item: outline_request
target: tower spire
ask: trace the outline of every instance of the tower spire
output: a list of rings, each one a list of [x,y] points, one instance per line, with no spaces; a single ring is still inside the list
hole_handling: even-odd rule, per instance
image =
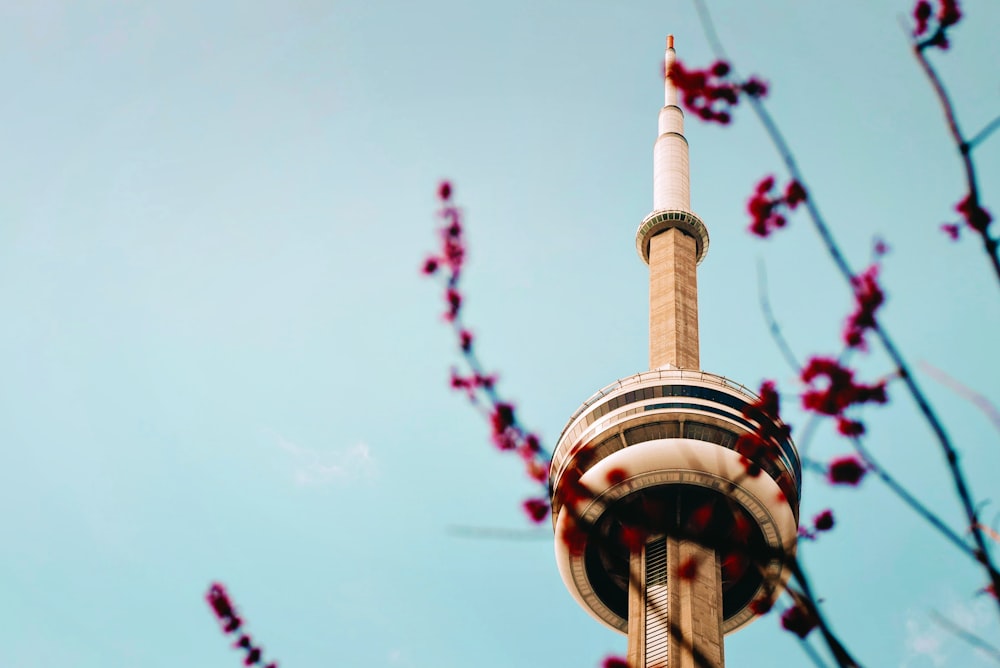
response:
[[[657,141],[654,145],[654,210],[680,210],[690,212],[690,195],[688,145],[684,133],[684,114],[678,104],[678,92],[668,74],[676,58],[672,35],[667,37],[667,46],[664,57],[664,106],[659,112]]]
[[[676,58],[672,35],[668,36],[664,59],[664,80],[665,102],[658,116],[658,135],[654,145],[653,211],[643,221],[637,233],[637,250],[650,269],[650,368],[655,369],[663,367],[700,369],[696,267],[706,254],[708,246],[708,234],[703,222],[691,211],[688,143],[684,135],[684,115],[677,103],[678,93],[669,76],[669,71]]]

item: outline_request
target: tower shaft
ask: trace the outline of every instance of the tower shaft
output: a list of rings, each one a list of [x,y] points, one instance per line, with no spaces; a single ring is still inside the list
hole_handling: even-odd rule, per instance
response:
[[[650,337],[649,346],[650,368],[654,369],[667,365],[685,369],[699,369],[699,337],[695,239],[676,228],[670,228],[650,238],[649,262],[650,294],[649,304],[650,314]]]
[[[672,536],[660,536],[632,552],[630,560],[628,627],[628,663],[631,668],[722,668],[724,664],[722,621],[722,588],[720,563],[716,551],[692,541],[681,540]]]

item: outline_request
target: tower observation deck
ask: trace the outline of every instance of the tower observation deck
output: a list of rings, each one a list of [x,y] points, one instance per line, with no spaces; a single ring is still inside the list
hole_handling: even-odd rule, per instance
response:
[[[752,448],[742,436],[761,432],[782,433],[780,424],[763,425],[747,417],[746,407],[759,399],[753,392],[727,378],[700,370],[696,268],[708,251],[708,231],[690,207],[688,145],[676,90],[667,77],[654,148],[653,211],[640,223],[636,237],[637,252],[650,269],[650,370],[614,382],[590,397],[570,418],[559,439],[551,462],[550,481],[557,565],[565,585],[582,607],[600,622],[627,635],[629,668],[670,668],[724,665],[723,635],[746,625],[771,604],[788,575],[782,556],[795,551],[801,478],[800,459],[790,438],[777,438],[772,448]],[[671,35],[664,55],[667,71],[676,58]]]

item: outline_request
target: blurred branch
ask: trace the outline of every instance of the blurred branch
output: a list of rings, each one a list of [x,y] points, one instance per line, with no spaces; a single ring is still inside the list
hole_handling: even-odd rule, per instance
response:
[[[781,328],[774,315],[769,301],[766,270],[764,262],[758,259],[757,270],[758,297],[763,316],[774,341],[786,362],[797,375],[801,370],[801,366],[784,336]]]
[[[546,540],[551,541],[552,536],[549,531],[542,529],[524,529],[493,527],[480,527],[464,525],[452,525],[446,528],[448,533],[456,537],[472,539],[488,539],[521,541],[534,540]]]
[[[970,645],[980,650],[987,656],[1000,664],[1000,651],[993,645],[948,619],[933,609],[930,613],[930,618],[943,628]]]
[[[942,370],[925,361],[921,361],[917,363],[926,373],[939,382],[949,388],[981,410],[993,424],[994,428],[1000,431],[1000,411],[984,396],[955,379]]]

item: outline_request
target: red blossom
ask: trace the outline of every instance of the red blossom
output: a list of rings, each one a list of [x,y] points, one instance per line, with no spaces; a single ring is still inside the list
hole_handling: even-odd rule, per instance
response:
[[[782,627],[801,638],[805,638],[818,624],[818,620],[811,610],[806,609],[802,604],[796,604],[783,612],[781,618]]]
[[[750,77],[741,87],[744,92],[751,97],[758,98],[766,96],[768,89],[768,85],[763,81],[754,77]]]
[[[762,469],[760,464],[744,456],[740,460],[748,477],[755,478],[761,475]]]
[[[740,92],[758,98],[766,93],[766,85],[753,77],[742,84],[728,79],[732,71],[728,62],[717,61],[707,69],[688,69],[679,61],[675,61],[666,73],[680,93],[683,106],[688,110],[707,122],[715,122],[725,125],[732,121],[731,109],[738,104]]]
[[[730,552],[721,560],[721,569],[723,579],[730,582],[739,579],[748,569],[750,565],[750,559],[744,552]]]
[[[688,527],[692,532],[697,533],[704,531],[712,521],[715,509],[713,502],[708,502],[694,509],[688,519]]]
[[[526,470],[528,477],[540,483],[546,483],[548,479],[549,467],[544,463],[540,462],[536,459],[532,459],[526,463]]]
[[[621,531],[620,536],[623,544],[630,552],[638,550],[645,544],[648,537],[648,532],[642,528],[630,525],[623,525]]]
[[[468,352],[471,350],[473,339],[473,337],[470,331],[464,329],[459,333],[460,341],[460,347],[463,352]]]
[[[834,518],[831,510],[827,509],[813,518],[813,526],[818,531],[827,531],[833,528],[834,524]]]
[[[456,290],[452,288],[448,288],[445,295],[449,308],[445,315],[445,319],[449,321],[454,321],[460,310],[462,299],[461,294]]]
[[[859,483],[864,476],[867,470],[863,463],[854,456],[844,456],[833,460],[830,462],[827,475],[828,480],[833,484],[843,484],[855,486]]]
[[[785,192],[785,201],[788,206],[793,209],[800,203],[806,202],[806,192],[802,185],[797,180],[792,180],[787,184]]]
[[[624,469],[616,467],[607,472],[606,479],[610,485],[615,485],[620,483],[627,479],[628,475]]]
[[[952,241],[958,241],[960,234],[960,226],[956,224],[950,223],[945,223],[940,226],[940,229],[948,235]]]
[[[724,77],[728,75],[731,69],[729,64],[725,61],[719,60],[714,63],[710,69],[713,75],[717,77]]]
[[[946,29],[958,23],[962,16],[957,0],[938,0],[938,11],[935,17],[936,25],[932,33],[917,45],[921,49],[934,46],[943,49],[947,49],[949,45]],[[913,33],[914,37],[921,37],[930,32],[931,24],[932,7],[928,0],[918,0],[913,10],[913,16],[915,24]]]
[[[978,201],[969,194],[954,207],[962,216],[967,225],[980,234],[985,234],[988,226],[992,220],[991,214],[979,205]]]
[[[452,186],[450,182],[445,180],[439,184],[438,193],[439,198],[444,202],[446,202],[450,200],[452,193]]]
[[[959,9],[957,0],[940,0],[940,6],[938,14],[938,22],[943,27],[951,26],[957,23],[961,17],[961,13]]]
[[[493,429],[495,433],[501,433],[514,424],[514,407],[506,403],[498,403],[494,408],[491,418]]]
[[[873,242],[873,253],[876,257],[880,257],[884,256],[890,252],[890,248],[886,242],[882,238],[876,237]]]
[[[887,400],[884,381],[869,385],[854,382],[854,371],[841,365],[838,361],[830,358],[812,357],[801,373],[801,379],[811,387],[802,395],[803,407],[807,410],[836,418],[838,432],[849,437],[857,437],[865,432],[864,423],[847,417],[843,414],[850,406],[866,403],[874,403],[885,404]]]
[[[677,570],[677,577],[683,580],[693,580],[697,575],[699,564],[697,559],[693,557],[689,557],[680,564]]]
[[[846,345],[855,348],[866,349],[865,333],[876,326],[875,313],[884,302],[885,298],[884,293],[878,283],[878,265],[872,265],[862,273],[854,276],[851,280],[855,298],[855,310],[848,318],[843,335]]]
[[[747,210],[751,217],[751,222],[748,228],[751,233],[762,238],[766,238],[779,228],[784,227],[787,221],[784,213],[793,210],[807,199],[807,194],[804,188],[798,181],[792,180],[786,186],[784,196],[779,196],[772,192],[775,185],[775,178],[772,174],[759,181],[756,185],[753,193],[747,203]]]
[[[242,621],[238,616],[223,585],[217,583],[213,583],[206,594],[206,599],[216,616],[223,625],[223,631],[228,634],[237,632],[242,625]],[[245,651],[246,655],[243,662],[246,667],[262,662],[262,649],[254,646],[250,635],[242,633],[234,643],[233,648]],[[278,668],[277,662],[271,662],[264,668]]]
[[[857,437],[863,435],[865,432],[865,425],[859,421],[849,419],[842,416],[837,418],[837,431],[842,435],[849,437]]]
[[[223,585],[214,582],[210,587],[206,595],[206,599],[212,608],[214,613],[220,620],[229,618],[235,616],[235,612],[229,599],[226,591]]]
[[[517,430],[513,428],[515,424],[514,409],[512,405],[498,401],[494,406],[492,413],[490,415],[492,430],[492,439],[495,445],[501,450],[515,450],[517,447]]]
[[[884,381],[871,385],[856,384],[853,379],[853,371],[841,365],[838,361],[828,358],[812,357],[801,373],[801,379],[812,387],[803,394],[802,401],[805,409],[831,416],[838,416],[847,408],[852,405],[871,402],[883,404],[887,401]],[[815,386],[817,380],[823,378],[827,380],[825,387],[819,388]]]
[[[764,597],[753,600],[750,604],[751,611],[758,615],[764,615],[772,609],[773,605],[773,600],[769,597]]]
[[[549,514],[550,508],[548,500],[541,498],[533,498],[526,500],[523,504],[523,508],[533,522],[538,523],[542,522]]]
[[[576,555],[582,554],[586,545],[587,533],[571,518],[567,525],[563,535],[564,543],[571,554]]]
[[[600,668],[630,668],[625,658],[614,656],[607,656],[603,661]]]
[[[580,501],[592,497],[591,493],[582,482],[583,471],[579,464],[575,464],[564,471],[560,479],[559,492],[559,500],[561,504],[568,505],[573,505]]]
[[[915,36],[923,35],[928,30],[928,23],[932,13],[932,9],[930,3],[926,0],[919,0],[913,10],[913,16],[916,24],[914,31]]]
[[[426,260],[422,270],[424,274],[430,275],[435,274],[439,267],[438,258],[431,257]]]
[[[742,455],[741,460],[749,477],[757,477],[761,472],[760,460],[774,450],[778,443],[788,438],[791,429],[782,423],[779,417],[780,403],[779,396],[773,381],[767,380],[761,384],[756,401],[746,404],[742,410],[743,416],[757,423],[757,431],[740,435],[733,449]]]
[[[780,399],[774,382],[770,380],[764,380],[759,389],[758,398],[755,402],[748,404],[742,411],[744,416],[755,421],[760,422],[777,419],[780,406]]]

